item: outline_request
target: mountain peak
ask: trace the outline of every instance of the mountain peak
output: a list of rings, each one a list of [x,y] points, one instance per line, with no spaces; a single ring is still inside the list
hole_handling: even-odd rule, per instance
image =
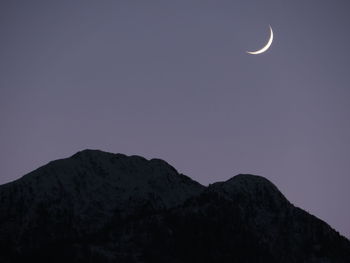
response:
[[[238,174],[227,180],[228,181],[214,183],[212,186],[219,187],[228,187],[230,186],[235,187],[239,186],[243,188],[247,188],[252,187],[250,188],[259,187],[268,187],[277,188],[273,183],[264,177],[259,175],[247,174]]]
[[[225,182],[225,185],[229,185],[231,186],[243,188],[247,190],[249,189],[251,190],[255,189],[270,188],[269,191],[279,191],[275,185],[270,181],[266,178],[262,176],[250,174],[238,174]]]
[[[246,174],[239,174],[235,176],[224,182],[219,182],[214,184],[210,186],[210,189],[225,195],[235,200],[244,200],[244,202],[261,203],[273,203],[277,207],[281,207],[285,205],[285,203],[289,203],[288,201],[273,183],[267,179],[263,177],[258,175]]]
[[[120,153],[116,153],[118,154],[103,151],[96,149],[85,149],[80,151],[79,151],[71,156],[70,158],[72,158],[76,159],[90,157],[90,158],[103,157],[110,157],[114,156],[121,157],[126,157],[128,156]]]
[[[11,184],[36,193],[31,198],[39,202],[51,199],[59,199],[64,200],[72,198],[69,202],[74,202],[76,209],[84,209],[85,203],[99,202],[113,209],[133,203],[135,205],[142,204],[147,201],[151,206],[158,207],[170,207],[180,203],[205,188],[203,186],[184,175],[178,173],[173,167],[163,160],[157,159],[146,160],[146,158],[136,155],[129,156],[122,154],[117,154],[96,150],[87,149],[78,152],[70,157],[53,161],[37,169]],[[149,195],[154,196],[149,201]],[[118,201],[110,202],[114,198]],[[85,211],[90,214],[93,210],[89,211]]]

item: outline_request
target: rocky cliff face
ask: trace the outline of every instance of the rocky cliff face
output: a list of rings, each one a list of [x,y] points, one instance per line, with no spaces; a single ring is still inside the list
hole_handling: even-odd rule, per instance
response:
[[[147,160],[139,156],[128,156],[92,150],[85,150],[66,159],[54,161],[28,174],[16,181],[0,186],[0,262],[24,262],[28,260],[35,262],[244,262],[350,262],[350,242],[320,220],[291,204],[272,183],[263,177],[251,175],[238,175],[225,182],[221,182],[205,187],[178,172],[164,161],[157,159]]]

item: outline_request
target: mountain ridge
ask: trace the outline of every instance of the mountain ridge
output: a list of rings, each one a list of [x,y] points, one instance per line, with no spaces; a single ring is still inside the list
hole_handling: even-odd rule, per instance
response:
[[[0,186],[0,262],[21,262],[25,257],[38,262],[60,262],[68,259],[72,262],[92,261],[109,262],[117,260],[121,262],[229,262],[267,262],[350,262],[350,241],[343,237],[326,223],[291,204],[272,182],[261,176],[240,174],[222,182],[217,182],[206,187],[177,171],[173,166],[160,159],[149,159],[135,155],[130,156],[88,149],[78,152],[70,157],[50,162],[17,180]]]

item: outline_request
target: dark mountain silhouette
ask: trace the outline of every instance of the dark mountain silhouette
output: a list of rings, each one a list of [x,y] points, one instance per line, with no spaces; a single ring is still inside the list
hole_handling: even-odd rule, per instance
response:
[[[251,175],[238,175],[225,182],[219,182],[205,187],[178,172],[164,161],[157,159],[147,160],[142,157],[108,153],[95,150],[84,150],[66,159],[54,161],[28,174],[16,181],[0,186],[0,262],[169,262],[173,263],[188,262],[267,262],[271,263],[308,262],[350,262],[350,241],[340,235],[323,221],[292,205],[273,184],[263,177]]]

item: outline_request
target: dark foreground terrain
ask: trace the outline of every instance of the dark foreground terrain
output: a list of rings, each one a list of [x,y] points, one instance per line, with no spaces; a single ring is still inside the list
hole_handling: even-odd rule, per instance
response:
[[[292,205],[273,184],[263,177],[251,175],[238,175],[225,182],[219,182],[205,187],[178,172],[164,161],[157,159],[147,160],[138,156],[128,156],[92,150],[84,150],[66,159],[54,161],[28,174],[16,181],[0,186],[0,263],[17,262],[150,262],[154,263],[207,262],[247,262],[290,263],[313,262],[318,263],[335,262],[350,263],[350,242],[339,234],[323,221]]]

